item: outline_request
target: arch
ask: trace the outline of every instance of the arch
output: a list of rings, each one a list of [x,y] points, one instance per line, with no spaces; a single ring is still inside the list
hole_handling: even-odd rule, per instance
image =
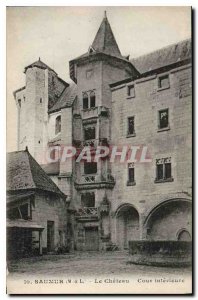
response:
[[[127,249],[128,247],[128,242],[131,240],[139,240],[139,214],[138,210],[131,204],[125,203],[118,207],[118,208],[115,213],[116,223],[116,242],[120,249]]]
[[[182,228],[177,232],[176,237],[178,241],[191,241],[191,235],[189,231],[185,228]]]
[[[138,208],[137,210],[136,206],[130,203],[122,203],[116,210],[114,214],[115,218],[116,217],[119,211],[125,207],[131,207],[135,209],[138,213],[139,216]]]
[[[191,231],[192,208],[191,207],[192,203],[189,199],[181,198],[174,198],[163,201],[151,209],[149,213],[144,222],[144,227],[146,230],[146,236],[148,239],[159,240],[173,240],[177,239],[177,232],[182,228],[188,228],[187,230]]]
[[[60,115],[56,117],[55,124],[55,134],[57,134],[61,132],[61,115]]]

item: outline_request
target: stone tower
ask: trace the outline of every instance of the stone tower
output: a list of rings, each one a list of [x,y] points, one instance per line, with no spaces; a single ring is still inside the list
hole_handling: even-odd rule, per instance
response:
[[[109,84],[130,77],[136,77],[139,73],[127,59],[122,56],[105,13],[104,17],[94,40],[87,53],[71,61],[70,62],[70,77],[78,85],[78,96],[73,109],[73,132],[74,144],[78,147],[91,146],[93,155],[97,145],[109,145],[110,140],[111,108],[111,92]],[[115,184],[114,179],[111,175],[111,168],[108,158],[97,163],[81,161],[76,163],[74,167],[74,200],[80,212],[77,218],[77,249],[82,250],[96,250],[105,248],[105,244],[110,241],[110,219],[109,214],[111,202],[111,192]]]
[[[49,137],[48,130],[48,110],[53,106],[64,89],[68,84],[58,77],[57,73],[45,64],[40,59],[25,68],[24,72],[26,76],[26,85],[13,93],[16,101],[18,112],[18,136],[17,138],[18,150],[23,150],[28,146],[29,151],[37,161],[38,163],[42,164],[44,159],[46,149]]]

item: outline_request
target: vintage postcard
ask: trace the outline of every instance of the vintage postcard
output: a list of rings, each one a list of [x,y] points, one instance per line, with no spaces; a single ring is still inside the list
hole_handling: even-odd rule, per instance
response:
[[[24,7],[7,7],[7,125],[7,223],[7,294],[192,294],[192,69],[191,24],[192,8],[187,6],[167,7]]]

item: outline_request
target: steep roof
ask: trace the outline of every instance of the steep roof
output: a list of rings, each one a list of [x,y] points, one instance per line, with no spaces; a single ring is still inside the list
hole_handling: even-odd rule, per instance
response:
[[[57,73],[51,68],[40,60],[40,56],[39,59],[39,60],[31,64],[26,67],[25,66],[24,73],[26,72],[28,68],[37,67],[43,69],[47,69],[51,71],[53,71],[57,76]]]
[[[187,39],[178,43],[165,47],[151,53],[130,60],[131,62],[141,74],[144,73],[148,72],[152,70],[158,69],[165,66],[191,58],[191,39]]]
[[[92,44],[92,48],[96,51],[108,54],[113,56],[122,57],[118,46],[113,33],[110,25],[106,16],[106,12],[105,11],[105,15],[99,28],[94,40]]]
[[[7,191],[17,191],[19,192],[29,190],[27,189],[35,190],[37,189],[55,193],[62,196],[64,195],[56,185],[40,166],[27,150],[23,151],[11,152],[7,154]]]
[[[64,89],[64,90],[60,96],[57,101],[52,108],[50,108],[48,112],[51,113],[59,110],[66,107],[71,107],[77,95],[77,85],[75,83],[71,83],[68,87]]]

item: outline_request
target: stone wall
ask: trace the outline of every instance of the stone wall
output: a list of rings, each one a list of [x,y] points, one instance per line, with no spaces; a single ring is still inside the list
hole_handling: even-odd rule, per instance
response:
[[[133,205],[139,214],[141,227],[150,210],[160,203],[168,199],[181,198],[191,198],[192,192],[192,110],[191,87],[191,68],[189,65],[169,71],[170,87],[166,89],[158,89],[158,75],[150,76],[120,86],[116,88],[112,89],[111,136],[111,143],[114,145],[128,145],[139,146],[143,145],[148,146],[148,151],[152,159],[151,163],[135,163],[135,185],[131,186],[127,186],[128,174],[128,169],[127,162],[121,164],[117,162],[112,163],[112,174],[116,180],[116,184],[112,194],[112,214],[114,214],[121,204],[127,203]],[[173,182],[155,183],[156,173],[156,159],[171,157]],[[169,130],[163,131],[158,131],[158,111],[164,108],[169,108]],[[131,137],[127,137],[127,118],[131,116],[135,116],[135,136]],[[135,97],[131,98],[127,97],[127,85],[135,84]],[[112,229],[113,240],[116,241],[115,222],[116,221],[112,220]],[[167,227],[163,229],[168,231]],[[168,226],[172,223],[167,223]]]
[[[67,245],[67,212],[66,205],[63,199],[62,199],[55,195],[49,194],[48,195],[39,193],[35,197],[35,206],[32,212],[32,220],[38,224],[44,227],[44,229],[42,233],[42,243],[44,251],[45,252],[46,252],[47,246],[47,221],[53,221],[54,223],[54,249],[60,242],[60,234],[62,234],[62,240],[63,244]]]

